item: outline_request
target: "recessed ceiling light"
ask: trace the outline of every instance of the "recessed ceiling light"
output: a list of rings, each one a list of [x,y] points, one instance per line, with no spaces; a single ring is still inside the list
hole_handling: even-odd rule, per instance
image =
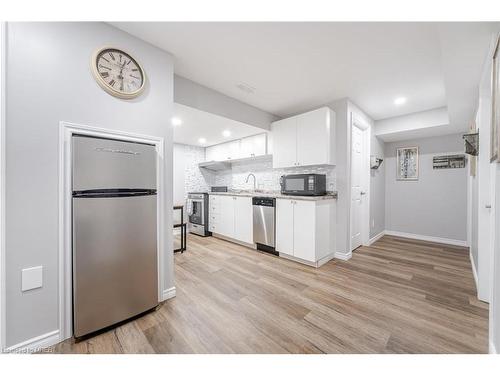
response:
[[[404,97],[399,97],[395,99],[394,102],[395,105],[401,105],[405,103],[406,103],[407,99]]]
[[[171,120],[172,125],[175,126],[180,126],[182,124],[182,120],[181,119],[177,117],[173,117]]]
[[[225,137],[229,137],[231,134],[232,133],[228,130],[224,130],[222,133],[223,136]]]
[[[206,139],[204,138],[199,138],[198,141],[200,144],[205,144],[206,143]]]

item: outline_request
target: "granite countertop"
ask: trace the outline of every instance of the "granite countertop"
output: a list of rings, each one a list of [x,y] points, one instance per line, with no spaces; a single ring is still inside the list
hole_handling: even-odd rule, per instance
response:
[[[257,197],[268,197],[281,199],[305,200],[309,201],[330,200],[337,199],[337,192],[327,192],[327,194],[322,196],[302,196],[286,195],[282,194],[278,191],[264,191],[258,190],[254,191],[246,190],[230,190],[227,192],[208,192],[209,195],[221,195],[234,196]]]

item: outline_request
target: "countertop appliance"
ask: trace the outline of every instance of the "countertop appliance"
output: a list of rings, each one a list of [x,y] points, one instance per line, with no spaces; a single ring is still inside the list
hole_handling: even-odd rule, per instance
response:
[[[188,222],[188,232],[202,236],[210,236],[211,232],[208,230],[209,226],[209,206],[208,193],[204,192],[200,193],[192,192],[188,194],[188,202],[187,206]]]
[[[276,202],[275,198],[265,197],[252,197],[253,213],[253,240],[257,247],[257,249],[277,255],[280,255],[275,249],[275,210]]]
[[[293,175],[284,175],[280,177],[281,194],[301,196],[319,196],[326,195],[326,175],[322,174],[297,174]]]
[[[155,148],[151,145],[83,136],[72,136],[73,157],[72,162],[72,206],[73,224],[72,228],[73,260],[73,330],[75,338],[83,336],[135,316],[158,305],[157,235],[156,154]]]

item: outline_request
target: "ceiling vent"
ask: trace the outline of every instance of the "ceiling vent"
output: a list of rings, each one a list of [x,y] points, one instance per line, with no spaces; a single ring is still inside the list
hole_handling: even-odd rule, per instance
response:
[[[245,83],[240,83],[236,84],[236,87],[242,91],[248,94],[252,94],[254,93],[256,89],[253,87]]]

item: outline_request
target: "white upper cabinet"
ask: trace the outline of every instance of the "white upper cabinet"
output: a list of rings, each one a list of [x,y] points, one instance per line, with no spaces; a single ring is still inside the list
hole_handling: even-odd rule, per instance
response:
[[[273,152],[273,168],[283,168],[292,167],[297,165],[297,120],[296,116],[291,118],[285,119],[272,123]]]
[[[273,148],[273,168],[279,168],[318,165],[335,165],[335,113],[326,107],[315,110],[272,123]]]
[[[266,155],[266,133],[256,135],[244,138],[241,139],[240,148],[240,158],[246,158],[259,156]]]
[[[228,149],[227,154],[227,159],[230,160],[239,159],[240,157],[240,140],[236,140],[234,141],[228,142],[225,144]]]
[[[218,161],[221,159],[218,159],[219,148],[218,148],[215,146],[210,146],[205,149],[205,160],[208,161]]]
[[[267,134],[263,133],[257,135],[244,138],[207,147],[205,161],[225,161],[266,155],[267,143]]]

